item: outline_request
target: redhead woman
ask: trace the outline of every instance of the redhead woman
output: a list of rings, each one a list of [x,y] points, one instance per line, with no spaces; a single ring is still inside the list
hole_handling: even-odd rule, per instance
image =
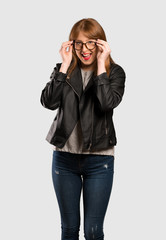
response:
[[[59,52],[62,58],[62,63],[56,63],[49,81],[42,91],[40,99],[42,106],[51,110],[57,110],[56,115],[45,139],[51,144],[53,149],[52,160],[52,176],[53,182],[61,217],[61,240],[78,240],[81,220],[80,209],[80,202],[81,190],[83,193],[84,225],[84,236],[86,240],[104,240],[104,235],[103,228],[105,216],[111,193],[113,183],[115,152],[115,146],[117,142],[116,134],[113,121],[113,111],[121,102],[124,92],[126,75],[122,67],[113,61],[111,57],[111,50],[106,38],[105,33],[101,25],[94,18],[84,18],[75,23],[71,30],[68,41],[62,43],[61,47]]]

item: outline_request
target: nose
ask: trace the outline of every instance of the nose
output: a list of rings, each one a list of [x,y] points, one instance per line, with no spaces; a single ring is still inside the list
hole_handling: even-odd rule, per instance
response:
[[[88,50],[88,49],[85,44],[83,44],[82,49],[83,52],[87,50]]]

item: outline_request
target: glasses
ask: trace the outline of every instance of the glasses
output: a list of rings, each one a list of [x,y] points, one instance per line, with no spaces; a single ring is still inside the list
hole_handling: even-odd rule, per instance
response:
[[[84,43],[80,41],[73,40],[73,43],[75,50],[81,50],[82,49],[84,44],[85,44],[86,48],[90,50],[93,50],[96,46],[96,42],[94,41],[88,41]]]

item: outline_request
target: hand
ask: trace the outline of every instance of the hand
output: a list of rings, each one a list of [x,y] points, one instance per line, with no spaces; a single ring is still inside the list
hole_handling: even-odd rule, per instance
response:
[[[104,64],[107,58],[110,54],[111,50],[109,46],[108,42],[105,41],[100,39],[97,39],[97,44],[98,48],[97,59],[98,62],[102,62],[103,60]]]
[[[59,51],[59,52],[61,55],[63,63],[68,66],[70,65],[72,58],[72,51],[73,47],[72,45],[73,41],[69,41],[62,43],[61,48]],[[65,49],[68,48],[68,51]]]

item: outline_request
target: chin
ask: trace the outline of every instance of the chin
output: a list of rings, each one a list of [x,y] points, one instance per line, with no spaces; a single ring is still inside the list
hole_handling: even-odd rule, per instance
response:
[[[92,60],[88,62],[89,61],[82,61],[82,59],[80,59],[80,60],[83,65],[87,65],[85,66],[91,65],[95,63],[96,59]]]

